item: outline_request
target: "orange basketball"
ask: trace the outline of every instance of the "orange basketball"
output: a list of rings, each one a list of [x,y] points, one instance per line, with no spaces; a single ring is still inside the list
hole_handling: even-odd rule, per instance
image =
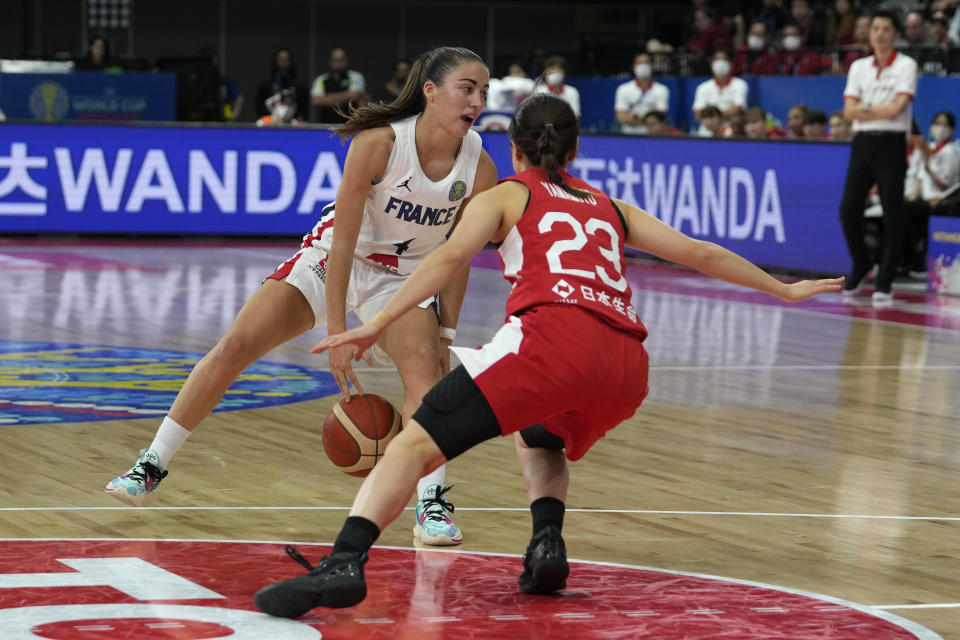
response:
[[[325,417],[322,432],[322,441],[326,454],[335,467],[348,474],[359,477],[365,477],[384,454],[387,445],[400,430],[401,416],[391,403],[383,397],[373,394],[352,395],[350,403],[341,399]]]

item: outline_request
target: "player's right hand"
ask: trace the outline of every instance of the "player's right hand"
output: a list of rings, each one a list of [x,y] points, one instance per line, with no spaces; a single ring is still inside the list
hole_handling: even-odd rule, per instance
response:
[[[360,394],[364,392],[351,366],[351,362],[357,349],[354,345],[347,344],[342,346],[331,348],[328,355],[330,372],[334,377],[338,386],[346,401],[349,402],[351,397],[349,386],[350,382]],[[312,351],[318,353],[318,344]]]

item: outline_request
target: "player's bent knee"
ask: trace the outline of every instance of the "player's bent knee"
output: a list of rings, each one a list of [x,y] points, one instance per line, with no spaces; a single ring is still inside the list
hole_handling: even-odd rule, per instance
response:
[[[551,450],[562,450],[566,447],[563,439],[547,430],[540,422],[517,432],[518,437],[516,438],[517,444],[523,448],[533,449],[537,448]]]
[[[497,418],[480,389],[461,365],[445,376],[424,395],[422,403],[412,417],[431,438],[447,460],[451,460],[481,442],[502,434]]]
[[[249,337],[237,332],[228,332],[208,354],[205,359],[212,365],[231,369],[244,368],[258,358],[254,352],[256,345]]]

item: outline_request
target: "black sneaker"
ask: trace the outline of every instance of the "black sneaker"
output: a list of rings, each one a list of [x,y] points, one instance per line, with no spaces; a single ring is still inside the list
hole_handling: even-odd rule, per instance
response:
[[[842,296],[847,297],[855,296],[860,293],[867,281],[876,277],[878,269],[877,265],[874,265],[865,271],[861,270],[856,270],[846,278],[842,291]]]
[[[523,593],[539,594],[550,594],[566,587],[566,579],[569,574],[569,566],[567,562],[564,542],[558,530],[554,527],[548,525],[535,535],[532,539],[523,558],[523,572],[518,578],[520,589]]]
[[[276,617],[293,618],[299,617],[315,607],[343,608],[353,606],[361,602],[367,596],[363,567],[368,558],[367,554],[344,552],[323,557],[315,568],[293,547],[289,545],[284,550],[295,560],[310,570],[308,574],[277,582],[259,590],[254,597],[255,605],[263,612]]]

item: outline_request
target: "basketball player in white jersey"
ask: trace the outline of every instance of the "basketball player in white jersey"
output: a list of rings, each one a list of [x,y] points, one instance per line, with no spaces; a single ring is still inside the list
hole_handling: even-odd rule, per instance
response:
[[[346,330],[346,311],[352,311],[364,322],[374,317],[426,255],[445,241],[470,197],[496,184],[496,169],[471,126],[482,111],[489,80],[488,70],[474,51],[442,46],[423,54],[415,63],[403,93],[391,104],[369,104],[354,110],[337,132],[344,138],[353,137],[335,202],[324,208],[320,222],[303,240],[301,250],[273,273],[244,305],[231,328],[211,351],[194,367],[151,443],[131,469],[109,483],[104,491],[136,507],[152,499],[170,461],[191,432],[214,408],[240,373],[270,350],[323,323],[331,334]],[[424,395],[449,369],[449,354],[467,282],[468,270],[464,268],[448,285],[399,319],[378,344],[372,357],[382,364],[395,363],[404,387],[403,418],[410,418]],[[414,532],[425,544],[457,545],[463,537],[450,518],[453,508],[445,498],[443,467],[421,479]],[[349,402],[349,384],[363,392],[350,364],[356,348],[348,345],[329,353],[330,371]]]

